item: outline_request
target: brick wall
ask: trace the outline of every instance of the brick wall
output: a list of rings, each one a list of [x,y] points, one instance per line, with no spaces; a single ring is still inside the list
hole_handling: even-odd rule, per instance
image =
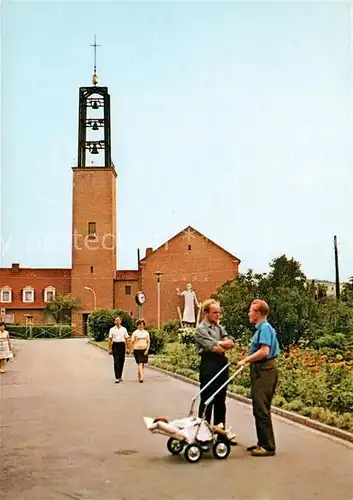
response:
[[[161,324],[170,319],[178,319],[177,306],[183,311],[183,298],[177,296],[176,290],[177,286],[181,291],[185,289],[187,283],[191,283],[199,301],[205,301],[222,284],[238,275],[239,260],[235,257],[196,231],[191,228],[177,235],[157,250],[141,261],[142,279],[142,288],[146,295],[146,302],[143,313],[146,320],[149,324],[157,325],[157,288],[155,272],[159,271],[163,272],[161,279]]]

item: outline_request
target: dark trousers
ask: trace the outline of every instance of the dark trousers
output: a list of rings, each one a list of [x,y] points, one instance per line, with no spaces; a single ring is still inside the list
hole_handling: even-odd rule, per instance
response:
[[[278,379],[277,363],[274,359],[262,362],[251,364],[251,387],[253,410],[255,421],[258,443],[258,445],[269,451],[275,451],[276,447],[271,417],[271,405]]]
[[[125,342],[113,342],[112,347],[112,351],[114,362],[114,366],[115,378],[117,379],[121,379],[122,377],[123,370],[125,361]]]
[[[223,388],[208,406],[205,415],[207,422],[211,424],[212,420],[212,411],[213,413],[213,424],[217,425],[221,423],[226,424],[226,401],[227,387]],[[222,368],[227,362],[226,358],[220,360],[218,354],[213,355],[218,357],[213,360],[212,359],[206,359],[206,361],[201,360],[200,371],[200,389],[202,389]],[[205,408],[205,401],[228,379],[228,367],[210,386],[201,393],[198,416],[202,418]]]

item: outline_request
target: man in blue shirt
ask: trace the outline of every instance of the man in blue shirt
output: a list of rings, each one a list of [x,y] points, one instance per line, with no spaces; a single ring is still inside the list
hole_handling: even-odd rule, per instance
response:
[[[269,306],[264,300],[253,300],[248,314],[250,323],[255,324],[256,331],[252,337],[248,356],[241,360],[238,365],[243,366],[250,362],[251,386],[252,401],[257,435],[257,444],[249,447],[248,450],[254,456],[271,456],[275,454],[276,450],[275,441],[271,417],[271,405],[278,379],[277,364],[276,359],[279,354],[279,346],[276,331],[267,320],[269,312]]]

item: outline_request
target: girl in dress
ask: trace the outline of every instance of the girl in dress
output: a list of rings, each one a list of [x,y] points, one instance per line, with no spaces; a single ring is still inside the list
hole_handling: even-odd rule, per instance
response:
[[[150,337],[149,333],[145,329],[145,322],[143,319],[139,319],[136,324],[137,324],[137,330],[134,331],[131,337],[131,344],[135,359],[138,366],[138,379],[139,383],[143,383],[144,377],[144,364],[148,362],[148,354],[150,346]]]
[[[5,329],[5,324],[4,322],[0,322],[0,373],[4,373],[5,371],[5,366],[6,360],[12,356],[12,351],[9,334]]]

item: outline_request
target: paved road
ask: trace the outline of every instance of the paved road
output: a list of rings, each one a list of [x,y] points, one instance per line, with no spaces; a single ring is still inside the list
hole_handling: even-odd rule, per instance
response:
[[[174,418],[186,416],[195,387],[152,370],[146,370],[145,384],[136,383],[134,360],[128,358],[124,383],[117,385],[113,383],[111,358],[104,352],[90,345],[83,339],[62,340],[17,341],[18,355],[6,374],[1,376],[1,426],[2,456],[0,500],[143,500],[194,500],[198,499],[277,500],[353,500],[353,446],[274,417],[279,451],[275,457],[259,458],[248,456],[244,448],[254,441],[253,421],[250,407],[232,400],[228,401],[230,423],[236,428],[239,443],[226,461],[218,461],[207,455],[197,464],[188,464],[182,456],[172,457],[165,449],[166,437],[151,434],[144,428],[142,416],[164,415]]]

